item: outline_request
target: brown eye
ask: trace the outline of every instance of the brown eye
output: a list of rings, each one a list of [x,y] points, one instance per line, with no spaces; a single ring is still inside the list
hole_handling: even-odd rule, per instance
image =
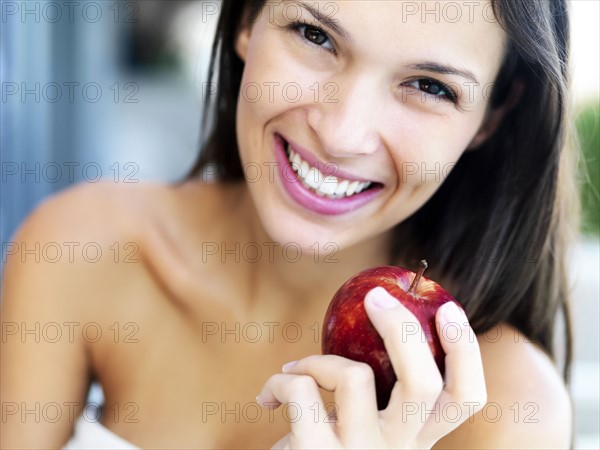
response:
[[[304,30],[304,37],[308,40],[315,44],[320,46],[324,44],[328,39],[326,35],[320,30],[316,28],[312,27],[306,26]]]
[[[290,24],[289,28],[294,30],[302,39],[311,44],[321,47],[330,52],[335,53],[335,50],[331,41],[327,33],[318,27],[301,22],[295,22]]]
[[[424,79],[419,79],[409,83],[412,88],[420,91],[428,95],[438,99],[446,100],[453,103],[457,103],[458,100],[455,92],[445,84],[431,79],[423,78]]]

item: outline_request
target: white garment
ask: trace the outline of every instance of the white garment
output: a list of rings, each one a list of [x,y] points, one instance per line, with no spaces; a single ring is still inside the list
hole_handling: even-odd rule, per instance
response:
[[[81,415],[75,425],[74,433],[70,440],[63,448],[63,450],[90,449],[103,449],[107,450],[112,449],[139,450],[139,448],[121,438],[106,428],[99,422],[86,420]]]

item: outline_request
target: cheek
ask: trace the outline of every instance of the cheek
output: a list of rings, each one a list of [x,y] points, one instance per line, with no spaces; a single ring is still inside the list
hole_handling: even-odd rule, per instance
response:
[[[401,128],[396,127],[395,137],[391,144],[393,162],[398,178],[399,187],[419,189],[432,193],[437,189],[449,174],[466,149],[477,130],[480,122],[479,118],[465,116],[451,121],[444,117],[429,115],[412,120],[405,118]]]
[[[311,70],[303,64],[301,56],[286,47],[286,42],[275,33],[270,34],[261,29],[253,35],[250,42],[240,89],[239,108],[251,112],[252,120],[268,120],[279,114],[291,109],[313,105],[320,99],[319,87],[328,81],[326,74],[317,70]]]

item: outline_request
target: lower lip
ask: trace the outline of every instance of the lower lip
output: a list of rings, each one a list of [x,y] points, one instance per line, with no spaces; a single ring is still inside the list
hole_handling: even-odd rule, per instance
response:
[[[283,186],[290,197],[303,207],[313,212],[324,215],[339,215],[351,212],[365,205],[375,198],[381,192],[381,187],[375,187],[364,191],[358,194],[338,199],[333,199],[326,197],[322,197],[303,186],[302,182],[298,178],[291,166],[284,148],[284,140],[279,136],[275,136],[275,150],[278,170]]]

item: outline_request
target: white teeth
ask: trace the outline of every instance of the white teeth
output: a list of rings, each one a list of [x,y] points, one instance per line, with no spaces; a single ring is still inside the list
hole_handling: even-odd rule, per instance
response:
[[[340,196],[345,194],[349,184],[349,182],[348,180],[344,180],[340,182],[339,182],[335,192],[336,195]]]
[[[349,196],[353,195],[357,190],[359,182],[358,181],[354,181],[350,183],[346,192],[346,195]]]
[[[296,172],[300,167],[301,163],[301,159],[299,155],[296,153],[292,152],[291,155],[293,155],[291,159],[289,160],[292,162],[292,166]]]
[[[311,187],[314,189],[318,189],[322,182],[323,178],[322,173],[317,169],[313,167],[311,167],[308,172],[308,174],[304,179],[305,183],[306,183]]]
[[[288,158],[292,168],[303,182],[304,186],[314,191],[320,196],[326,196],[330,198],[340,198],[353,195],[363,191],[373,183],[365,182],[345,180],[340,180],[336,177],[332,175],[325,175],[315,167],[311,167],[308,163],[301,158],[299,154],[293,151],[286,142],[286,149],[288,153]]]
[[[361,192],[370,186],[372,184],[369,182],[364,182],[360,183],[357,189],[357,192]]]
[[[304,180],[308,175],[309,171],[309,166],[307,162],[305,161],[301,161],[300,168],[298,172],[299,177]]]
[[[323,193],[324,194],[329,195],[331,196],[335,194],[337,186],[338,186],[338,179],[334,176],[329,175],[324,178],[323,182],[319,187],[319,191]]]

